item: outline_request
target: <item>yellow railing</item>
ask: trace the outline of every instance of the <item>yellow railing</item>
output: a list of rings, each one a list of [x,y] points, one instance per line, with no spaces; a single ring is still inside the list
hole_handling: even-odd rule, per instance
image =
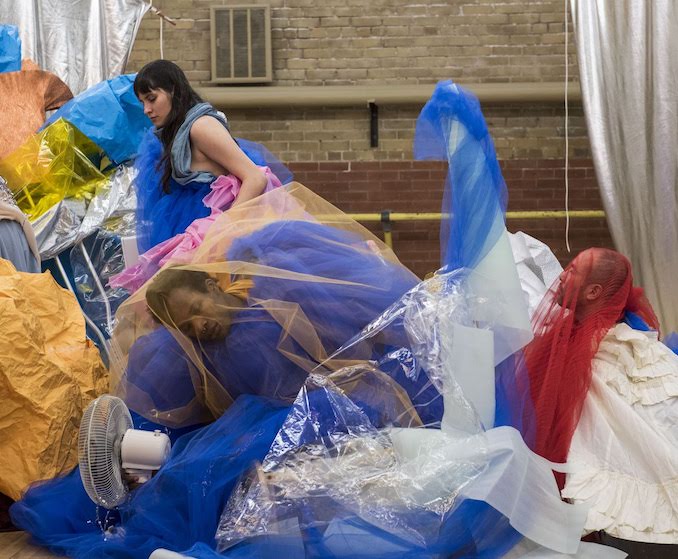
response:
[[[393,248],[392,236],[392,224],[401,221],[439,221],[448,215],[447,214],[432,212],[424,212],[414,213],[382,211],[384,212],[366,213],[349,213],[348,215],[353,219],[360,222],[381,222],[384,236],[384,242],[391,248]],[[551,218],[564,219],[567,214],[564,210],[538,210],[536,211],[510,211],[506,212],[506,216],[507,220],[518,219],[547,219]],[[605,218],[605,212],[601,210],[573,210],[569,212],[570,218],[582,218],[586,219]]]

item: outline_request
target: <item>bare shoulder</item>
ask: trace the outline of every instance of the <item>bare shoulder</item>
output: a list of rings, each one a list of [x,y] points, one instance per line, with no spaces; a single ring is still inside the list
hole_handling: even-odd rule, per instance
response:
[[[199,141],[202,139],[210,139],[215,137],[226,137],[230,135],[227,130],[219,120],[209,115],[204,115],[195,120],[190,129],[190,138],[194,141]]]

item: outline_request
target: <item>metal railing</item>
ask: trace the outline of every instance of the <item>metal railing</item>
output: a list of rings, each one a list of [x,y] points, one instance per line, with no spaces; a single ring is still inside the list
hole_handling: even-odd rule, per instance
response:
[[[384,241],[389,248],[393,248],[392,233],[392,227],[395,222],[412,221],[439,221],[448,215],[440,212],[392,212],[387,209],[381,212],[369,213],[350,213],[346,215],[359,222],[381,222]],[[507,211],[506,220],[521,219],[564,219],[568,214],[565,210],[534,210],[530,211]],[[569,214],[570,218],[580,218],[587,219],[604,218],[606,213],[602,210],[571,210]]]

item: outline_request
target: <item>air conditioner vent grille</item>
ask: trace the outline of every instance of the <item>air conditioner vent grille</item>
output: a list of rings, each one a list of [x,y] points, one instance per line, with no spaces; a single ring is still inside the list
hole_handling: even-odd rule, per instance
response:
[[[270,9],[268,5],[258,4],[254,5],[239,5],[211,8],[212,76],[212,81],[219,83],[259,83],[272,81]]]

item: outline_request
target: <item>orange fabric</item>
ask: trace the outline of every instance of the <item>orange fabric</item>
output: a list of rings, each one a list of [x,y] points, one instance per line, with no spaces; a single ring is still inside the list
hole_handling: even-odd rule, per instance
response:
[[[30,483],[54,477],[67,471],[77,464],[77,443],[79,423],[84,409],[91,400],[108,390],[108,375],[97,350],[86,337],[84,318],[74,295],[58,286],[49,273],[35,274],[17,272],[10,262],[0,259],[0,403],[0,492],[16,500]]]
[[[24,143],[26,139],[36,132],[45,121],[46,111],[56,109],[60,107],[73,97],[72,93],[66,84],[55,74],[37,69],[32,69],[16,72],[0,73],[0,159],[5,157]],[[24,66],[31,67],[36,65],[24,62]]]
[[[254,283],[252,279],[239,278],[233,281],[230,276],[223,276],[223,275],[217,278],[217,282],[223,290],[224,292],[232,295],[244,301],[246,300],[250,289],[253,287]]]

